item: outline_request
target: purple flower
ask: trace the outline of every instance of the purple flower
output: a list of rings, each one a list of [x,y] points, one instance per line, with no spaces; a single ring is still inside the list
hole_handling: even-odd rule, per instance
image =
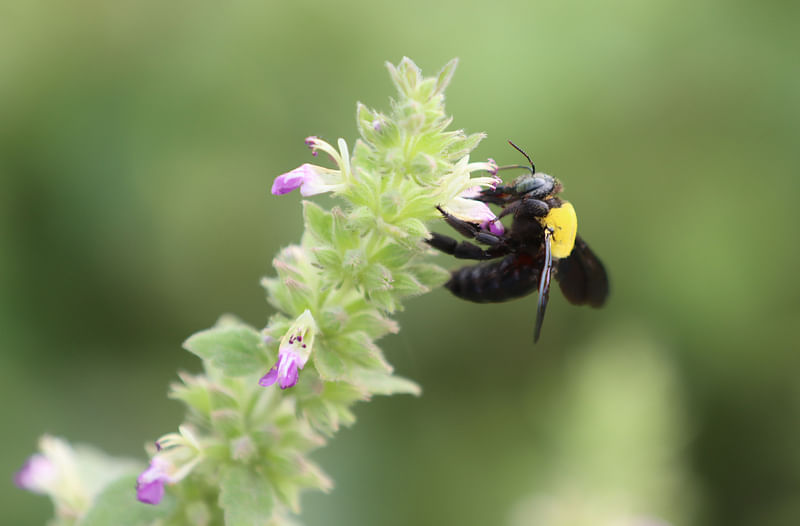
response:
[[[178,483],[191,473],[195,466],[203,460],[202,447],[190,425],[180,425],[178,433],[169,433],[159,438],[155,443],[156,454],[151,458],[149,467],[141,473],[137,479],[136,490],[138,500],[144,503],[156,505],[163,499],[165,492],[165,485]]]
[[[307,195],[303,190],[303,186],[309,184],[313,184],[314,180],[320,177],[313,169],[311,164],[306,163],[295,169],[279,176],[274,181],[271,191],[273,195],[282,195],[290,192],[300,187],[302,195]]]
[[[172,482],[172,478],[166,472],[167,465],[160,458],[156,457],[151,460],[150,466],[145,471],[141,473],[137,479],[137,499],[144,503],[156,505],[162,500],[165,492],[164,484]]]
[[[57,470],[52,461],[43,455],[39,454],[33,454],[25,463],[19,471],[14,475],[14,483],[20,488],[36,493],[43,494],[51,482],[56,478]]]
[[[317,327],[314,318],[307,308],[297,319],[284,336],[280,343],[278,361],[259,381],[259,385],[266,387],[277,382],[281,389],[286,389],[295,386],[299,378],[299,372],[307,362],[310,356]]]
[[[298,369],[302,369],[304,365],[298,355],[290,350],[283,350],[279,352],[279,357],[275,366],[264,376],[259,381],[259,385],[266,387],[272,385],[277,381],[281,389],[292,387],[297,383],[299,376]]]
[[[309,196],[331,191],[337,191],[343,187],[337,176],[338,172],[306,163],[297,168],[279,176],[274,180],[271,191],[272,195],[284,195],[298,188],[302,196]]]

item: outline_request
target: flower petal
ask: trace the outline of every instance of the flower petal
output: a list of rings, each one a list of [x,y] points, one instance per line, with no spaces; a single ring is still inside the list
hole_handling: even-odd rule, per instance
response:
[[[151,461],[149,467],[138,476],[136,489],[137,491],[137,499],[141,502],[154,505],[159,503],[162,499],[164,495],[164,484],[172,480],[166,472],[167,465],[164,460],[158,457],[154,457]]]
[[[457,197],[445,206],[450,213],[460,219],[474,223],[482,224],[496,219],[495,215],[485,203],[478,201]]]
[[[319,176],[310,164],[306,163],[291,171],[281,175],[276,178],[272,186],[271,193],[274,195],[283,195],[296,189],[301,187],[320,178]]]
[[[277,365],[270,369],[268,373],[261,378],[258,382],[260,386],[266,387],[271,385],[275,383],[278,377],[278,370]]]
[[[137,484],[137,499],[141,502],[148,504],[157,505],[163,498],[165,491],[164,485],[166,481],[159,479],[143,484]]]
[[[46,457],[40,454],[34,454],[28,459],[20,470],[15,474],[14,479],[15,484],[20,488],[36,493],[45,493],[48,485],[51,481],[55,479],[57,472],[55,465]]]
[[[279,375],[279,385],[282,389],[286,389],[295,386],[299,378],[298,365],[296,360],[287,360],[287,368],[283,371],[284,375]]]
[[[503,235],[505,231],[502,223],[498,220],[493,220],[481,225],[483,228],[487,228],[493,234],[499,236]]]

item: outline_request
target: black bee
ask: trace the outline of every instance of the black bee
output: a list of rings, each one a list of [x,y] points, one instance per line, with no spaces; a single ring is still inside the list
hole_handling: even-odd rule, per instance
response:
[[[458,218],[441,207],[437,207],[448,224],[462,235],[487,247],[483,248],[475,244],[435,233],[427,241],[431,246],[457,258],[494,261],[464,267],[454,272],[445,286],[456,296],[474,302],[501,302],[527,295],[538,289],[539,293],[533,342],[538,341],[548,300],[551,275],[554,274],[565,297],[573,304],[600,307],[605,303],[609,292],[608,278],[604,266],[583,240],[577,234],[577,219],[574,209],[570,203],[557,197],[563,188],[560,182],[547,174],[537,172],[529,156],[509,140],[511,145],[526,157],[531,166],[517,165],[502,168],[524,168],[530,171],[514,180],[511,184],[484,189],[471,199],[502,206],[498,219],[508,215],[514,217],[511,228],[498,236],[487,223],[483,225]]]

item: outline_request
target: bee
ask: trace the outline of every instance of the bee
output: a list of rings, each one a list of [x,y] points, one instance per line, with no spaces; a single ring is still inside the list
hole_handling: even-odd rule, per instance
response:
[[[475,223],[456,217],[440,206],[437,207],[447,224],[463,236],[477,242],[462,241],[434,232],[427,242],[432,247],[460,259],[481,260],[492,260],[454,270],[445,286],[457,297],[479,303],[502,302],[528,295],[535,290],[539,291],[534,332],[534,343],[539,339],[548,301],[551,278],[554,274],[563,294],[570,303],[577,305],[603,306],[609,294],[608,276],[602,263],[581,237],[577,235],[577,218],[573,205],[557,196],[564,186],[554,177],[537,171],[530,157],[512,141],[507,142],[525,156],[530,166],[514,165],[500,168],[523,168],[529,171],[508,184],[484,189],[471,199],[503,207],[496,220],[508,215],[513,217],[511,228],[501,234],[493,233],[488,225]]]

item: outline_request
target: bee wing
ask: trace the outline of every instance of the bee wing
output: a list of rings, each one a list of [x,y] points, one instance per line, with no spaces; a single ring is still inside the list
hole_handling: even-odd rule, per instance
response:
[[[605,302],[609,293],[609,283],[606,271],[602,263],[583,240],[577,235],[573,250],[567,258],[561,259],[557,262],[556,273],[556,278],[564,295],[570,303],[577,305],[589,304],[593,307],[601,307]]]
[[[551,241],[551,232],[546,230],[544,238],[545,255],[544,264],[541,272],[539,286],[539,295],[537,305],[537,313],[534,334],[534,344],[538,341],[540,334],[549,297],[549,290],[551,278],[552,266]]]

